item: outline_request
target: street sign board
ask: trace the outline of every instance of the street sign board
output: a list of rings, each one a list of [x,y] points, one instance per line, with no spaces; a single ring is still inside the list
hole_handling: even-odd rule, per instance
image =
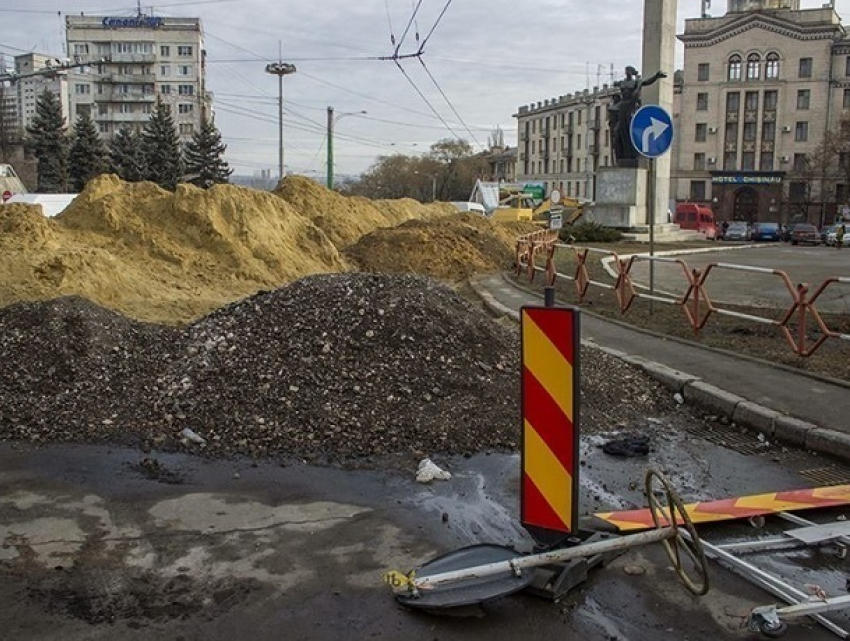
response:
[[[656,158],[662,156],[668,152],[673,142],[673,124],[671,114],[658,105],[644,105],[634,115],[631,122],[630,131],[631,140],[637,152],[648,158]]]
[[[11,199],[12,195],[13,195],[11,191],[7,190],[4,190],[2,194],[2,200],[4,203]]]

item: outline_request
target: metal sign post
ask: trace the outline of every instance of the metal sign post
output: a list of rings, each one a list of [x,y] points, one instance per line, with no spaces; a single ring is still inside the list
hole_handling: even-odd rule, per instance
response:
[[[654,262],[652,258],[655,253],[655,159],[667,153],[672,145],[674,129],[671,114],[658,105],[644,105],[633,116],[630,127],[630,133],[631,141],[638,153],[648,159],[649,168],[648,173],[648,186],[647,193],[650,254],[649,275],[650,299],[650,314],[653,310],[653,297],[655,293],[654,272]]]

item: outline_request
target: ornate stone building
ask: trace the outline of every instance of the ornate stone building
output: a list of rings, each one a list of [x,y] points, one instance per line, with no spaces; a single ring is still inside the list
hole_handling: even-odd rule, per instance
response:
[[[831,2],[818,9],[800,9],[799,0],[729,0],[727,13],[721,17],[705,17],[686,20],[684,33],[678,36],[684,45],[684,71],[676,102],[677,139],[673,153],[672,193],[676,200],[710,204],[719,220],[771,220],[784,222],[804,218],[818,224],[831,221],[836,209],[848,199],[848,186],[838,181],[818,181],[811,174],[807,158],[815,152],[827,131],[835,131],[850,108],[850,41]]]

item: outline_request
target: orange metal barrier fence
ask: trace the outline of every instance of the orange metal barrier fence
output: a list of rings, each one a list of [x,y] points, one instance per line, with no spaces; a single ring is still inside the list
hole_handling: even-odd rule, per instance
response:
[[[794,284],[788,273],[782,270],[747,266],[714,261],[701,269],[691,268],[684,259],[644,255],[634,255],[623,259],[614,251],[559,244],[556,230],[540,230],[518,238],[516,248],[516,276],[526,274],[531,283],[538,271],[545,275],[545,284],[552,287],[558,278],[574,282],[579,304],[585,303],[590,285],[613,291],[621,313],[626,314],[637,298],[681,306],[684,316],[696,336],[705,327],[710,317],[715,314],[777,327],[795,354],[804,357],[812,355],[829,339],[850,341],[850,335],[830,328],[820,314],[816,302],[833,285],[850,285],[850,277],[831,277],[814,290],[806,283]],[[772,319],[724,308],[714,304],[708,294],[706,284],[711,275],[720,271],[734,271],[764,274],[779,278],[789,294],[790,303],[781,319]],[[684,280],[684,293],[680,296],[661,295],[636,289],[631,269],[640,261],[680,265]],[[591,254],[602,254],[610,258],[610,265],[614,273],[614,284],[591,280],[586,261]],[[576,263],[574,272],[571,276],[557,272],[555,259],[558,249],[574,251]],[[814,322],[821,335],[811,341],[806,331],[810,320]],[[545,255],[545,266],[537,266],[534,259]]]

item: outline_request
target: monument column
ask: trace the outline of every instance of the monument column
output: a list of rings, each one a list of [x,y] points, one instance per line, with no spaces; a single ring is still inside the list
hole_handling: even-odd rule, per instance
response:
[[[645,0],[644,7],[643,48],[641,73],[644,75],[654,73],[659,70],[666,72],[668,76],[643,89],[642,104],[658,104],[672,115],[673,105],[673,86],[675,61],[677,0]],[[655,225],[668,222],[667,215],[670,197],[671,152],[653,161],[655,165],[653,189],[649,190],[653,195],[653,202],[647,204],[654,212]],[[649,212],[647,211],[647,225],[649,222]],[[678,136],[680,132],[676,131],[673,135]]]

